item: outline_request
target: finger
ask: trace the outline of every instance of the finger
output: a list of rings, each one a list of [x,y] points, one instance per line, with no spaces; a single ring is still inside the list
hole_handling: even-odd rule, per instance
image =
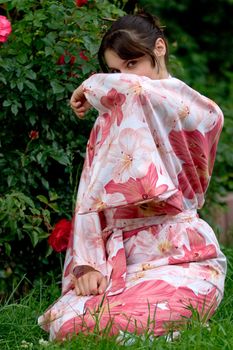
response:
[[[98,280],[97,278],[93,278],[91,275],[89,281],[89,286],[90,294],[95,295],[99,294],[98,293]]]
[[[84,275],[83,278],[83,284],[82,284],[84,291],[85,295],[91,295],[92,293],[91,294],[90,284],[92,280],[91,276],[92,274],[93,273],[88,273]],[[96,283],[97,285],[97,282]]]
[[[78,102],[74,103],[70,103],[70,107],[74,110],[79,109],[81,106],[82,105],[81,102]]]
[[[74,106],[75,106],[75,107],[83,105],[81,104],[83,103],[79,100],[77,100],[72,103],[70,104]]]
[[[76,108],[77,112],[82,113],[86,111],[87,110],[83,107],[78,107],[80,108]]]
[[[80,289],[79,288],[77,284],[77,281],[75,284],[75,289],[76,295],[79,295],[77,296],[81,295]]]
[[[103,276],[103,278],[102,276],[99,282],[99,285],[98,290],[99,294],[103,294],[105,291],[107,287],[107,282],[106,277]]]
[[[78,280],[78,287],[81,295],[84,296],[88,295],[85,288],[85,284],[82,277],[81,276]]]
[[[78,99],[79,101],[83,94],[81,87],[80,87],[76,89],[75,89],[72,95],[70,101],[72,102],[70,103],[77,102]]]
[[[82,119],[84,116],[85,118],[85,114],[86,110],[85,107],[81,107],[77,108],[71,107],[74,112],[78,117]]]
[[[80,93],[73,93],[73,94],[70,100],[70,104],[72,105],[77,103],[78,102],[84,103],[86,102],[86,98],[85,98],[84,94],[79,92]]]
[[[81,295],[80,290],[78,286],[78,282],[77,278],[73,275],[74,276],[71,276],[72,281],[74,285],[74,290],[75,288],[76,295],[80,295],[80,293]]]
[[[72,108],[74,113],[75,113],[78,118],[83,119],[85,116],[85,112],[81,111],[80,113],[77,109]]]

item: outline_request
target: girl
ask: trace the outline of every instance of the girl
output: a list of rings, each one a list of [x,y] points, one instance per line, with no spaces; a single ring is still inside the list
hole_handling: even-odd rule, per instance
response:
[[[100,65],[103,71],[116,74],[97,74],[92,76],[73,92],[70,105],[80,118],[84,117],[86,111],[92,106],[98,110],[99,114],[88,141],[86,158],[79,187],[73,227],[64,265],[62,295],[39,319],[40,325],[50,333],[50,339],[64,339],[74,334],[108,328],[109,334],[117,334],[120,330],[139,333],[150,331],[157,336],[178,328],[192,316],[192,311],[198,312],[200,318],[204,323],[213,314],[222,299],[226,269],[226,260],[220,249],[214,233],[207,223],[198,217],[197,212],[204,204],[204,197],[209,183],[223,121],[222,112],[214,102],[196,92],[181,81],[170,76],[166,67],[168,48],[163,32],[155,18],[147,14],[126,15],[116,21],[104,36],[98,54]]]

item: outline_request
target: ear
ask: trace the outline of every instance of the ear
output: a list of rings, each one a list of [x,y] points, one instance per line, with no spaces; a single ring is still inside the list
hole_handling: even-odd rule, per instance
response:
[[[162,38],[158,38],[155,43],[154,52],[157,57],[164,57],[166,53],[166,46],[165,42]]]

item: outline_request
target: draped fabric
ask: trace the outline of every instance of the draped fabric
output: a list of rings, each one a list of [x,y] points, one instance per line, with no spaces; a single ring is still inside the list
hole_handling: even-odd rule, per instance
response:
[[[191,309],[196,309],[203,320],[207,320],[217,308],[223,296],[226,262],[213,231],[210,226],[197,215],[197,210],[202,208],[213,169],[217,146],[223,123],[223,114],[214,102],[200,94],[179,80],[174,78],[155,80],[130,74],[97,74],[92,76],[83,83],[84,92],[87,99],[99,113],[90,135],[86,152],[86,157],[79,186],[72,233],[66,255],[63,274],[62,295],[39,319],[39,324],[50,333],[50,339],[62,339],[72,334],[82,331],[93,331],[97,323],[100,330],[110,325],[110,334],[115,334],[121,330],[127,330],[140,333],[147,327],[156,335],[165,334],[171,326],[191,316]],[[92,296],[76,296],[74,289],[74,271],[82,273],[88,265],[101,272],[108,280],[108,287],[104,295]],[[148,318],[153,321],[148,324]]]

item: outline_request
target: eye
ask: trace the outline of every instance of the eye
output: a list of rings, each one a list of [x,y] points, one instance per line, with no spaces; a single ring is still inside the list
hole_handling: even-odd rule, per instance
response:
[[[135,66],[137,64],[137,60],[130,60],[132,61],[128,61],[127,64],[127,68],[131,68]]]
[[[120,73],[120,70],[112,68],[110,68],[109,71],[111,73]]]

